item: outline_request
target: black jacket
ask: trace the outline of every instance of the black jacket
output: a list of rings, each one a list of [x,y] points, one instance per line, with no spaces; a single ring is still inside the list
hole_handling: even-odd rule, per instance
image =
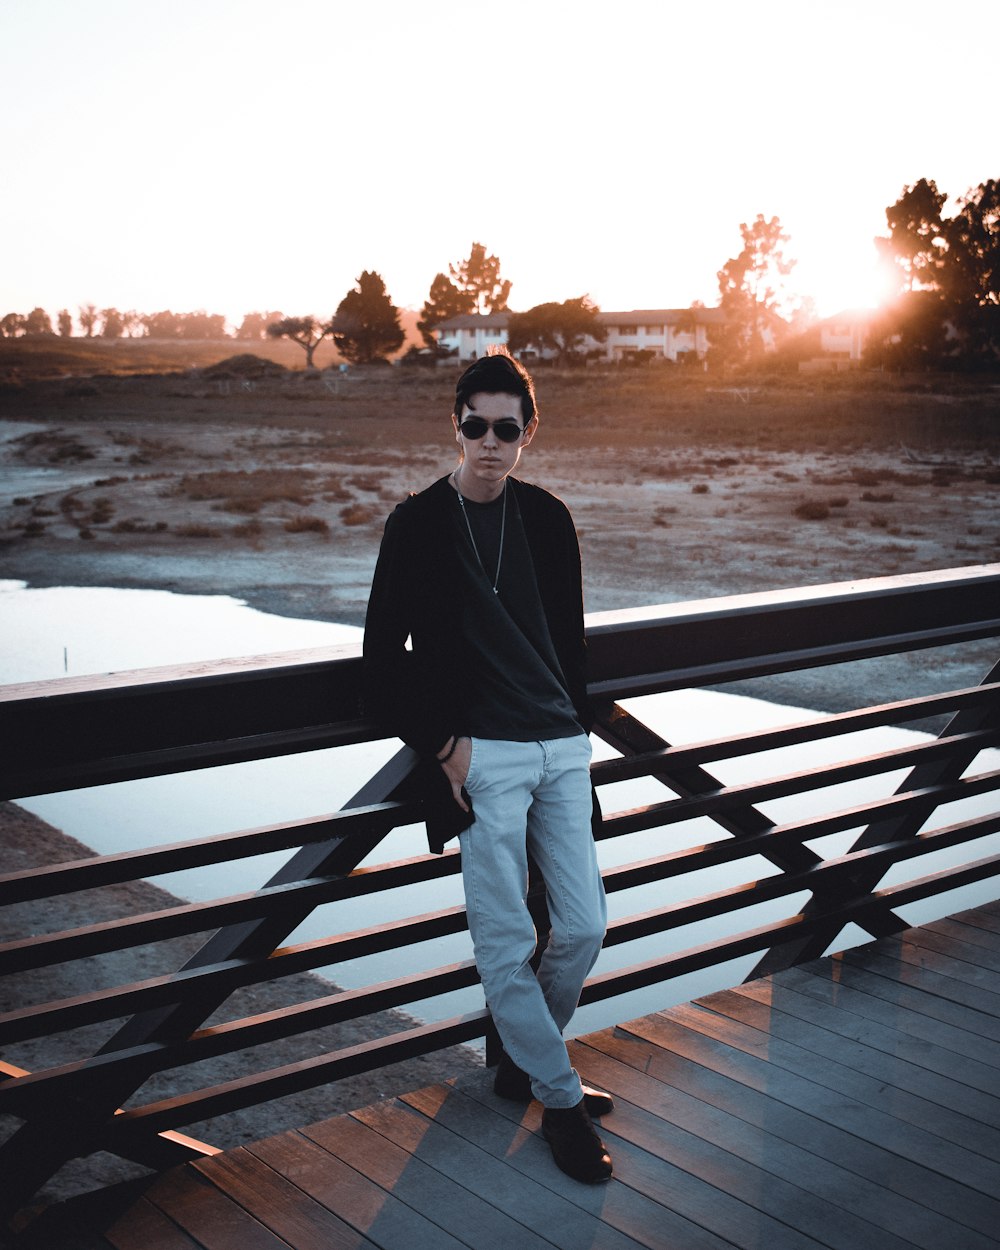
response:
[[[445,477],[422,492],[403,501],[388,518],[375,571],[366,620],[364,645],[366,710],[389,732],[413,747],[426,762],[423,776],[429,840],[435,851],[470,822],[453,799],[446,778],[434,758],[460,724],[472,669],[461,627],[462,586],[455,539],[455,492]],[[587,705],[581,569],[579,547],[573,522],[565,505],[544,489],[509,478],[524,526],[547,624],[570,696],[585,731],[593,721]]]

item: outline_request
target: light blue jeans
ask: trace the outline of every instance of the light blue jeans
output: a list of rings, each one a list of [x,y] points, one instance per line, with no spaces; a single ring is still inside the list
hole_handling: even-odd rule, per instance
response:
[[[576,1105],[582,1096],[580,1078],[570,1063],[562,1033],[575,1011],[584,982],[600,951],[606,927],[606,902],[591,829],[590,742],[585,734],[535,743],[473,738],[469,772],[465,785],[475,811],[475,821],[459,838],[469,927],[486,1000],[507,1055],[531,1077],[533,1094],[546,1106],[564,1108]],[[529,849],[544,878],[551,923],[551,935],[536,976],[530,966],[537,935],[526,903]]]

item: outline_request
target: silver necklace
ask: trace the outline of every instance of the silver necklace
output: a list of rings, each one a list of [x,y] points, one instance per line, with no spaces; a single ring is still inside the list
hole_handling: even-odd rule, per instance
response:
[[[500,537],[495,578],[492,583],[493,594],[498,594],[498,589],[504,545],[506,514],[506,499],[507,483],[505,478],[504,482]],[[464,518],[475,555],[489,581],[489,576],[477,546],[471,524],[466,509],[464,498],[459,488],[457,476],[453,479],[461,510]]]

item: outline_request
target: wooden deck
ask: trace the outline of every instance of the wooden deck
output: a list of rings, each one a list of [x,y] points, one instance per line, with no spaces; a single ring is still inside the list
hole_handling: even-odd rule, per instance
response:
[[[454,1247],[566,1248],[841,1247],[845,1250],[960,1247],[965,1250],[1000,1246],[1000,904],[992,904],[858,949],[585,1037],[572,1045],[574,1060],[585,1079],[614,1093],[618,1108],[601,1126],[616,1167],[612,1183],[594,1188],[578,1184],[558,1172],[539,1133],[540,1110],[504,1103],[491,1093],[489,1077],[424,1089],[162,1175],[93,1243],[123,1250],[318,1250],[370,1246],[423,1250]]]

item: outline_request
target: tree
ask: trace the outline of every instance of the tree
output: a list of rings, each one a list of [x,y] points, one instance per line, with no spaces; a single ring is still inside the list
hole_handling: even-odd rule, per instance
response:
[[[143,326],[143,317],[138,311],[133,309],[122,313],[121,318],[125,332],[129,338],[136,337]]]
[[[499,258],[494,255],[487,255],[485,244],[474,242],[471,247],[470,256],[457,265],[449,265],[449,273],[458,290],[472,297],[473,303],[472,310],[481,313],[507,311],[512,282],[501,279]]]
[[[24,318],[24,334],[33,336],[48,335],[54,335],[51,319],[44,309],[36,307]]]
[[[257,341],[265,339],[268,333],[268,327],[284,319],[282,312],[247,312],[234,336],[239,340]]]
[[[967,192],[956,215],[942,224],[947,248],[941,276],[942,293],[949,312],[949,317],[958,332],[960,352],[966,363],[995,365],[1000,354],[1000,180],[992,179]]]
[[[461,290],[446,274],[438,273],[431,284],[429,295],[423,306],[421,317],[417,322],[417,326],[427,347],[437,346],[433,334],[434,327],[453,317],[473,313],[476,303],[475,297],[471,291]]]
[[[102,324],[101,337],[112,339],[118,339],[122,337],[124,329],[124,323],[121,313],[114,306],[101,310],[100,316]]]
[[[896,203],[885,208],[890,236],[875,240],[881,251],[898,269],[906,289],[884,311],[872,328],[867,355],[870,360],[898,367],[994,367],[1000,357],[1000,180],[988,180],[966,194],[953,217],[941,213],[948,196],[931,180],[923,179],[905,188]]]
[[[306,364],[308,369],[314,368],[314,352],[322,341],[333,334],[333,322],[321,324],[313,316],[297,317],[284,318],[267,326],[266,332],[269,338],[276,339],[287,338],[300,344],[306,350]]]
[[[23,315],[15,313],[7,313],[0,321],[0,336],[7,338],[12,338],[19,337],[24,334],[25,319]]]
[[[334,343],[343,357],[353,363],[365,364],[384,359],[390,353],[399,349],[404,341],[405,335],[400,323],[399,310],[393,305],[380,275],[373,271],[364,271],[358,279],[356,288],[348,292],[339,305],[332,322]]]
[[[921,179],[912,186],[906,187],[896,203],[886,208],[889,237],[876,239],[876,246],[884,255],[888,255],[899,270],[906,288],[911,291],[933,287],[938,280],[945,250],[941,212],[948,195],[939,191],[934,181]]]
[[[90,303],[78,307],[78,319],[86,337],[92,337],[97,324],[98,316],[96,305]]]
[[[775,328],[781,324],[779,309],[786,297],[784,281],[797,263],[784,257],[784,246],[789,240],[776,216],[768,220],[759,213],[751,225],[740,223],[743,248],[737,256],[729,259],[718,273],[720,297],[719,307],[725,313],[726,323],[713,333],[713,352],[728,363],[745,364],[761,355],[772,340]]]
[[[585,295],[560,302],[550,302],[539,305],[523,313],[511,313],[508,325],[508,347],[512,354],[533,347],[541,353],[553,352],[563,364],[579,361],[584,341],[588,338],[602,343],[606,337],[606,329],[597,320],[599,308]]]
[[[73,324],[72,317],[67,308],[59,311],[57,318],[58,334],[63,337],[68,337],[72,336],[73,330]]]

